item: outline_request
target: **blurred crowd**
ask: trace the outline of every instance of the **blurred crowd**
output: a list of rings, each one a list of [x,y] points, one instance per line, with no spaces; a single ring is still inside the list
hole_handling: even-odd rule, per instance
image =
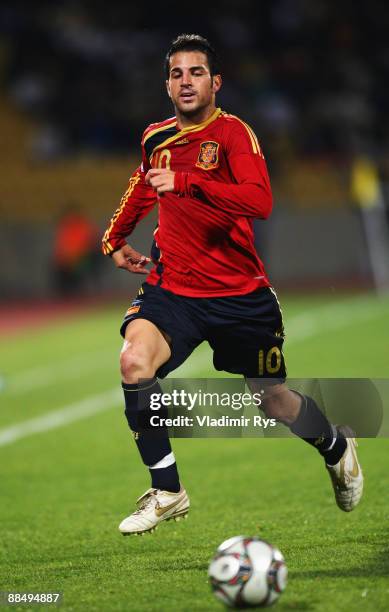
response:
[[[83,151],[98,153],[123,153],[138,145],[141,134],[146,124],[168,117],[172,112],[164,88],[163,59],[171,39],[181,32],[197,32],[209,37],[219,51],[223,68],[224,84],[219,103],[225,110],[239,115],[252,124],[266,143],[267,154],[275,162],[286,155],[313,156],[346,156],[361,151],[378,158],[389,157],[389,124],[386,118],[389,105],[389,44],[389,9],[385,2],[374,0],[367,2],[324,0],[218,0],[190,7],[182,2],[165,2],[159,6],[147,3],[59,0],[53,1],[3,0],[0,11],[1,86],[13,103],[34,119],[39,128],[29,146],[37,159],[52,159]]]

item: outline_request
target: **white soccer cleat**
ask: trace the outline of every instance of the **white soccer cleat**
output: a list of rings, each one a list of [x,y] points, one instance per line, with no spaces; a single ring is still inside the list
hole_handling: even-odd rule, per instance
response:
[[[325,465],[331,478],[338,507],[345,512],[350,512],[356,507],[362,497],[363,489],[363,477],[362,470],[357,458],[356,449],[357,443],[354,437],[346,437],[351,432],[345,427],[338,427],[338,430],[343,433],[346,438],[347,446],[343,456],[337,464],[333,466]]]
[[[153,532],[161,521],[173,519],[177,521],[187,516],[190,504],[188,496],[185,490],[181,487],[180,491],[176,493],[151,488],[142,495],[136,502],[138,509],[132,514],[124,519],[119,526],[119,531],[124,535],[142,535],[147,532]]]

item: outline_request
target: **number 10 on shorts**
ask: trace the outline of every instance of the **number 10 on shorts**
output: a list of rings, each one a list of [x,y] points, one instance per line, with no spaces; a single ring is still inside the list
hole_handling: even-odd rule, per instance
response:
[[[258,357],[258,372],[261,377],[266,374],[275,374],[280,370],[282,359],[281,351],[278,347],[274,346],[269,351],[265,352],[263,349],[259,350]]]

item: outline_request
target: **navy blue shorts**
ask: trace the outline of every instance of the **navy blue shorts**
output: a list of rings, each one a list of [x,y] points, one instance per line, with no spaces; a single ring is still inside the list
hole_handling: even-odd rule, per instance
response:
[[[159,378],[163,378],[182,364],[200,343],[207,341],[213,350],[213,361],[215,369],[237,374],[252,378],[274,378],[284,382],[286,375],[286,369],[282,348],[284,337],[282,317],[278,301],[275,294],[271,288],[265,287],[245,295],[209,298],[195,298],[176,295],[158,286],[143,284],[127,312],[120,330],[123,337],[128,323],[135,319],[145,319],[155,324],[164,334],[170,344],[171,358],[161,366],[156,374]]]

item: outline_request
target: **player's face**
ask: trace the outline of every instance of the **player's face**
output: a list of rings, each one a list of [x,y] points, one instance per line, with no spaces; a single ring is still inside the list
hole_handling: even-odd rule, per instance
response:
[[[221,86],[221,79],[220,75],[215,75],[211,76],[209,67],[207,57],[204,53],[196,51],[182,51],[174,54],[170,59],[170,69],[169,78],[166,82],[168,93],[178,114],[184,117],[191,117],[205,115],[212,112],[215,105],[215,95]]]

